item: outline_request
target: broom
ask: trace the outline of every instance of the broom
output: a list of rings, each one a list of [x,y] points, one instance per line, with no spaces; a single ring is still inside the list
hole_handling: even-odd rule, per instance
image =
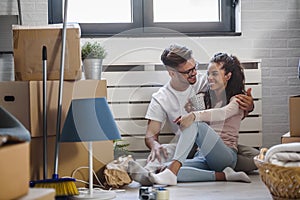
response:
[[[31,187],[44,188],[54,188],[56,191],[56,196],[63,196],[78,195],[79,193],[75,184],[75,179],[71,178],[59,178],[58,173],[58,160],[59,144],[60,132],[61,118],[62,96],[63,88],[64,72],[65,50],[66,34],[66,30],[67,12],[68,0],[65,0],[64,11],[64,16],[62,34],[62,40],[61,59],[60,74],[59,85],[59,89],[57,117],[56,138],[55,147],[54,170],[54,174],[52,175],[52,179],[48,179],[37,181],[32,181],[30,184]]]

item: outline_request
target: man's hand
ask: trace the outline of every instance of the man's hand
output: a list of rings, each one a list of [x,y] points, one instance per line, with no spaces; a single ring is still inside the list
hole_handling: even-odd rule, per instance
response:
[[[242,94],[239,94],[235,96],[237,98],[237,102],[239,103],[240,110],[241,109],[247,112],[252,112],[254,108],[253,98],[252,97],[251,92],[251,88],[248,88],[246,92],[246,95]]]
[[[161,144],[157,143],[156,144],[152,146],[151,151],[147,159],[147,163],[149,162],[153,162],[156,158],[160,163],[162,159],[161,156],[164,156],[165,159],[167,159],[168,155],[167,151]]]
[[[156,158],[160,163],[162,159],[161,156],[165,156],[163,157],[167,158],[167,152],[165,148],[158,142],[158,137],[161,129],[162,123],[157,121],[152,120],[148,120],[148,124],[145,139],[145,143],[147,147],[151,150],[150,154],[147,159],[147,162],[154,161]]]

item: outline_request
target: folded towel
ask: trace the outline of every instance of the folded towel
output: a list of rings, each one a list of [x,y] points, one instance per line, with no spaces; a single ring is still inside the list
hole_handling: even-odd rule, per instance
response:
[[[270,148],[266,153],[265,157],[265,161],[274,164],[287,167],[300,167],[300,143],[288,143],[286,144],[282,144],[276,145]]]

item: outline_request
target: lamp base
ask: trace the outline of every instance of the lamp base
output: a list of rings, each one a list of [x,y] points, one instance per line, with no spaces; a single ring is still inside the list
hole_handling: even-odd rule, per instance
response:
[[[75,200],[76,199],[91,199],[107,200],[116,198],[116,193],[113,191],[97,190],[93,190],[93,194],[91,195],[88,190],[84,190],[86,191],[79,191],[79,195],[73,196],[69,199]]]

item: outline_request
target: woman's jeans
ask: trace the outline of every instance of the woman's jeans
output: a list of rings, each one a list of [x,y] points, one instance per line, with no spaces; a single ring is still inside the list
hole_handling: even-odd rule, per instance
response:
[[[233,149],[226,146],[220,137],[210,126],[203,122],[195,122],[190,126],[182,131],[178,142],[176,148],[173,160],[177,160],[183,164],[178,174],[178,181],[182,182],[199,181],[215,181],[215,172],[221,172],[224,168],[229,167],[234,168],[236,164],[237,160],[237,152]],[[196,154],[193,159],[186,160],[187,157],[194,144],[195,142],[200,150]]]

